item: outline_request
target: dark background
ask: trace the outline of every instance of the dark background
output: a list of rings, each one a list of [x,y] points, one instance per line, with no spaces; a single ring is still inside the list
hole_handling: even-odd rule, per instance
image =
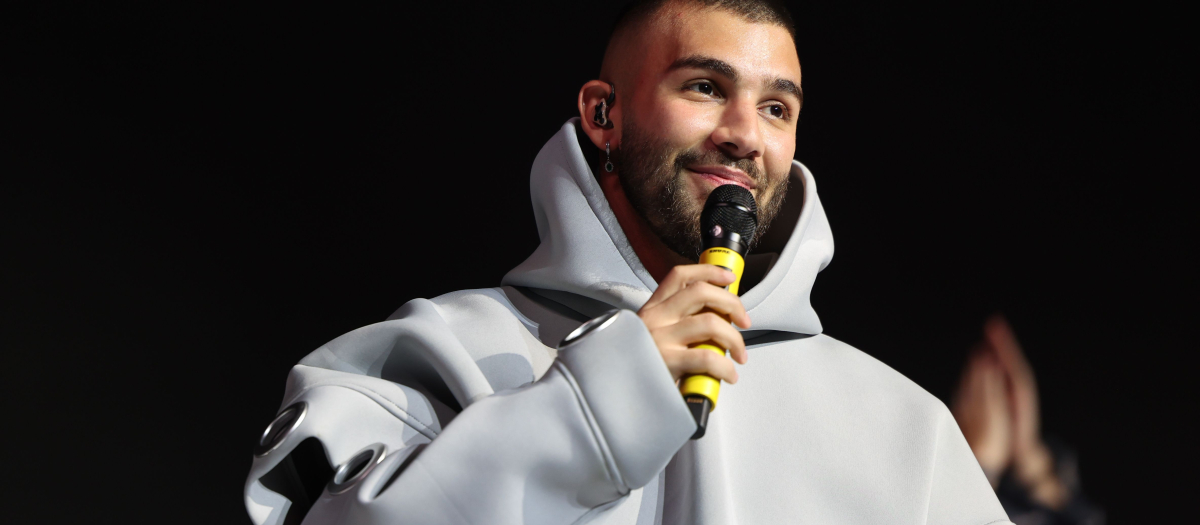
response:
[[[287,371],[296,360],[336,335],[382,319],[408,299],[494,284],[538,244],[528,200],[528,168],[540,147],[574,111],[577,88],[595,75],[615,5],[467,6],[445,3],[377,9],[221,6],[149,3],[71,8],[41,4],[0,16],[0,269],[6,457],[5,521],[246,522],[241,493],[253,443],[279,406]],[[838,245],[812,296],[828,333],[871,353],[947,401],[968,348],[988,313],[1001,311],[1011,319],[1041,382],[1045,430],[1078,448],[1085,491],[1108,509],[1111,523],[1150,522],[1179,510],[1194,451],[1179,423],[1195,418],[1184,358],[1197,348],[1188,328],[1194,315],[1194,209],[1184,179],[1196,176],[1181,150],[1195,144],[1194,45],[1182,28],[1183,16],[1149,5],[1102,7],[1095,4],[891,5],[793,2],[807,101],[800,120],[797,157],[813,169]]]

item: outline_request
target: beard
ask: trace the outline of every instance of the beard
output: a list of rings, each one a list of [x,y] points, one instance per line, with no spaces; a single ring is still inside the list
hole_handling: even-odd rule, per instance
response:
[[[699,204],[689,192],[687,166],[708,165],[721,165],[744,171],[754,182],[757,190],[756,195],[758,226],[747,248],[753,250],[782,206],[790,177],[788,172],[768,179],[753,159],[738,159],[728,156],[722,150],[704,151],[698,148],[679,150],[664,140],[644,131],[631,121],[628,116],[622,126],[622,145],[612,155],[623,190],[634,209],[645,219],[654,234],[672,251],[692,261],[698,260],[703,247],[700,226],[700,217],[703,210],[703,198]],[[767,202],[757,201],[764,193],[768,193]],[[768,185],[771,180],[777,180],[773,188]]]

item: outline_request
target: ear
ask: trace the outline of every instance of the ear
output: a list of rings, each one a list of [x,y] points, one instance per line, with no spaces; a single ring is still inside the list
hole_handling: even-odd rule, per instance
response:
[[[620,126],[621,102],[619,94],[608,107],[606,114],[612,125],[602,126],[594,120],[597,108],[602,102],[608,100],[613,90],[612,86],[608,83],[600,80],[591,80],[583,85],[578,95],[578,107],[580,114],[580,126],[582,130],[599,150],[604,151],[606,143],[611,143],[614,148],[618,146],[620,138]]]

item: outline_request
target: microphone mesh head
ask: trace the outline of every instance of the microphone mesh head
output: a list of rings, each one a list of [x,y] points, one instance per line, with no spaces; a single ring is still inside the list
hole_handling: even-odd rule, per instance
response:
[[[705,237],[712,236],[713,227],[718,225],[724,230],[738,233],[742,238],[744,243],[749,243],[754,236],[757,226],[757,208],[755,200],[749,190],[735,184],[725,184],[716,188],[710,193],[701,216],[701,231]]]

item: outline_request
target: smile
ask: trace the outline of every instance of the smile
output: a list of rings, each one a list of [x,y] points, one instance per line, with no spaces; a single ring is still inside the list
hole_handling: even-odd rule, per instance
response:
[[[700,166],[696,167],[689,167],[685,169],[717,186],[727,184],[736,184],[748,190],[754,190],[756,186],[755,182],[742,171],[722,166]]]

